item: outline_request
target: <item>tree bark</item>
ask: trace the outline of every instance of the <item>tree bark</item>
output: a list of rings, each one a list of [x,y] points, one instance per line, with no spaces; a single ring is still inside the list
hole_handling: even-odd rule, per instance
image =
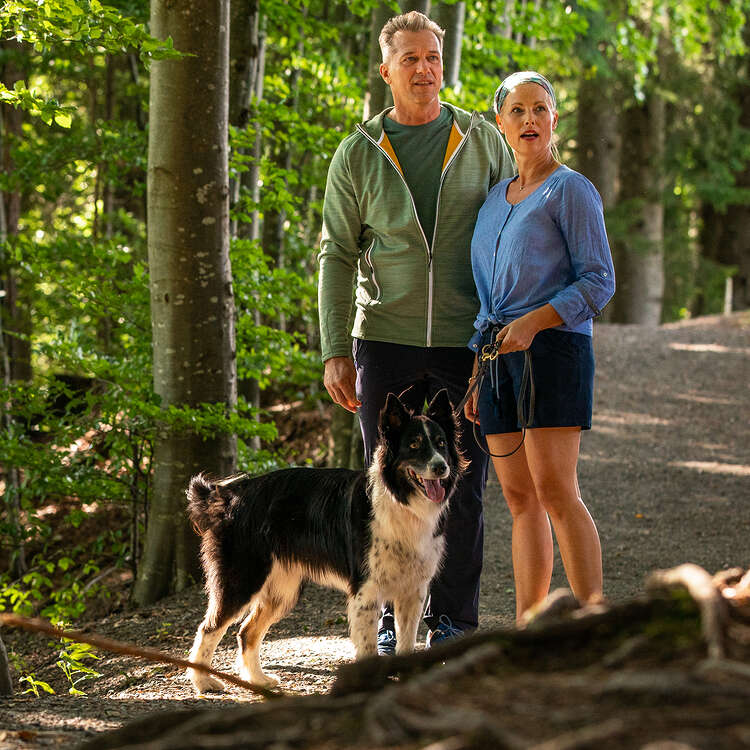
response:
[[[405,13],[414,10],[416,10],[426,15],[430,15],[431,0],[403,0],[399,3],[402,13]]]
[[[287,211],[283,207],[279,209],[268,210],[264,212],[263,228],[263,239],[262,243],[265,254],[275,259],[277,268],[283,269],[287,266],[286,251],[286,231]],[[272,142],[270,148],[273,161],[283,175],[285,190],[289,189],[288,175],[292,172],[294,156],[294,144],[290,138],[280,138]],[[283,102],[284,106],[288,111],[296,113],[299,108],[299,92],[300,70],[292,66],[292,71],[288,79],[288,95]],[[276,324],[279,330],[287,331],[287,320],[285,311],[281,309]],[[304,57],[304,31],[300,31],[296,52],[299,57]],[[308,14],[303,9],[303,18]]]
[[[386,4],[382,3],[373,9],[371,16],[370,29],[370,40],[367,77],[368,81],[367,91],[364,99],[363,120],[366,121],[393,103],[389,88],[380,74],[379,69],[382,59],[380,47],[378,42],[380,31],[387,21],[394,13]]]
[[[465,7],[465,2],[458,2],[451,5],[442,2],[437,5],[434,15],[434,20],[446,31],[443,44],[444,86],[455,89],[459,87],[460,81],[461,50],[464,31]]]
[[[617,203],[619,188],[619,165],[621,144],[618,123],[618,110],[613,76],[598,75],[584,76],[579,83],[577,119],[577,167],[594,185],[600,194],[605,212]]]
[[[192,56],[154,62],[151,71],[148,188],[148,234],[154,361],[154,388],[164,407],[194,407],[202,403],[224,404],[229,411],[236,406],[236,381],[234,305],[229,257],[228,174],[228,136],[229,0],[198,0],[190,5],[174,4],[166,0],[151,0],[151,33],[161,39],[172,36],[176,48]],[[191,475],[203,469],[220,475],[234,470],[237,441],[227,433],[207,441],[192,431],[164,424],[154,446],[154,488],[142,561],[134,591],[135,601],[143,606],[190,584],[198,575],[197,539],[186,521],[184,492]]]
[[[700,238],[700,246],[703,257],[726,266],[733,266],[737,269],[733,279],[733,297],[732,306],[734,310],[750,308],[750,246],[747,241],[750,236],[750,206],[746,204],[731,204],[720,212],[713,204],[705,203],[701,211],[703,222]],[[746,53],[738,66],[731,94],[739,109],[739,126],[750,131],[750,54]],[[750,191],[750,162],[746,162],[743,169],[735,175],[736,186]],[[706,300],[700,294],[693,307],[694,315],[706,312]],[[750,48],[750,24],[744,27],[744,43]],[[718,76],[726,71],[717,71]]]
[[[7,194],[0,190],[0,268],[8,270],[2,278],[2,289],[5,293],[0,301],[0,377],[6,391],[15,379],[30,379],[30,348],[27,373],[17,363],[14,369],[14,354],[18,356],[18,340],[13,336],[6,336],[5,328],[6,320],[12,325],[19,323],[13,300],[18,286],[15,270],[5,257],[5,246],[10,234],[17,234],[20,209],[20,197],[18,193]],[[18,467],[12,462],[4,466],[6,477],[4,500],[10,531],[15,537],[9,570],[15,579],[27,572],[24,533],[21,521],[20,488],[21,484]],[[13,167],[6,131],[6,115],[11,113],[10,108],[0,104],[0,167],[9,173]],[[14,422],[13,404],[4,402],[0,405],[1,427],[11,438],[17,428]],[[20,132],[20,119],[12,126]],[[8,218],[9,210],[12,217],[12,233]]]
[[[331,411],[330,438],[328,465],[333,468],[349,468],[354,422],[351,413],[335,405],[330,407]]]
[[[664,287],[663,254],[664,208],[662,195],[665,122],[665,100],[652,90],[643,104],[636,104],[622,111],[620,116],[622,144],[620,166],[620,203],[628,205],[631,218],[627,234],[615,243],[614,254],[618,288],[612,304],[612,322],[657,325],[661,322]]]
[[[31,299],[33,287],[32,282],[21,274],[14,264],[9,263],[2,280],[4,291],[0,312],[4,317],[5,347],[10,361],[11,381],[29,382],[32,378],[31,359]],[[2,141],[1,168],[5,174],[11,174],[15,169],[12,153],[14,143],[23,137],[22,131],[23,111],[1,103],[2,110]],[[12,92],[15,83],[24,79],[23,62],[28,56],[21,44],[14,41],[5,41],[0,45],[5,61],[2,72],[2,83]],[[16,189],[2,194],[6,238],[10,239],[18,234],[22,198],[20,190]]]
[[[259,0],[230,0],[231,15],[230,28],[229,123],[238,128],[246,127],[249,119],[249,104],[255,91],[258,69],[259,45]]]
[[[617,204],[619,196],[619,168],[621,144],[618,122],[619,98],[615,94],[614,76],[605,76],[600,73],[592,76],[585,76],[580,80],[578,96],[577,125],[577,167],[596,187],[601,197],[605,214]],[[608,304],[603,313],[602,320],[609,322],[613,314],[613,307]],[[610,235],[610,247],[614,248],[614,240]]]
[[[1,637],[0,638],[0,696],[9,696],[13,694],[13,687],[7,652]]]
[[[247,126],[255,131],[251,166],[241,177],[241,184],[237,184],[237,198],[242,187],[250,193],[254,208],[249,224],[234,224],[231,237],[244,237],[256,242],[260,239],[261,229],[260,213],[257,207],[260,200],[260,166],[263,150],[263,140],[261,122],[248,120]],[[254,44],[253,58],[250,65],[247,93],[248,97],[247,106],[252,111],[252,101],[262,101],[264,93],[264,83],[266,40],[265,25],[259,7],[255,16],[245,22],[252,27],[249,33]],[[260,388],[257,379],[252,378],[242,386],[251,407],[256,410],[256,421],[260,419],[257,415],[260,408]],[[238,23],[242,23],[241,13],[242,1],[238,5],[238,12],[234,14],[231,34],[240,37],[249,32],[236,28]],[[254,451],[259,451],[262,445],[258,435],[251,437],[250,446]],[[252,312],[256,327],[261,324],[260,311],[256,308]],[[235,48],[239,48],[243,42],[233,42]],[[246,46],[246,54],[252,51]]]

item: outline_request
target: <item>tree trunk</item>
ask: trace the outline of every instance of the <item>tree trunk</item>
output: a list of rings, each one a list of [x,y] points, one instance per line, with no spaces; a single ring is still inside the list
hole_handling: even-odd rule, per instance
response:
[[[661,321],[664,284],[663,257],[663,236],[664,216],[662,175],[664,152],[665,101],[652,90],[643,104],[636,104],[621,112],[620,203],[628,206],[631,219],[627,233],[615,243],[614,254],[618,288],[612,304],[612,322],[658,325]]]
[[[283,269],[287,266],[286,251],[286,233],[285,226],[287,219],[286,208],[277,209],[264,211],[263,232],[263,249],[266,255],[275,259],[277,268]],[[272,158],[275,165],[284,176],[284,188],[289,191],[288,175],[292,172],[294,156],[294,144],[290,138],[280,138],[271,143]],[[288,94],[283,103],[287,111],[296,113],[299,108],[299,91],[300,71],[294,67],[288,78]],[[276,325],[280,331],[287,331],[287,320],[285,310],[280,310]],[[304,33],[300,31],[296,52],[299,58],[304,57]],[[303,10],[303,17],[308,14]]]
[[[492,34],[510,40],[513,36],[512,20],[515,4],[515,0],[493,0],[489,3],[490,11],[485,15],[487,28]]]
[[[578,96],[577,136],[578,140],[577,157],[577,169],[594,184],[601,196],[605,214],[617,204],[619,193],[619,166],[621,145],[618,123],[619,97],[615,96],[614,76],[597,75],[583,77],[580,82]],[[613,307],[608,304],[603,314],[603,320],[609,322],[613,313]],[[610,247],[614,248],[614,240],[610,235]]]
[[[250,192],[252,201],[255,207],[249,224],[241,225],[235,224],[232,236],[244,237],[256,242],[260,239],[261,227],[260,213],[257,207],[260,200],[260,166],[263,150],[263,140],[261,123],[257,121],[247,123],[255,132],[255,137],[251,166],[242,176],[242,186]],[[264,82],[266,41],[265,24],[259,9],[256,17],[247,21],[253,27],[251,31],[255,44],[255,53],[250,74],[247,93],[249,97],[248,104],[250,108],[253,100],[262,101],[264,93]],[[251,379],[243,385],[243,391],[250,406],[256,410],[256,420],[259,420],[258,412],[260,405],[260,388],[257,379]],[[262,445],[258,435],[251,437],[250,446],[254,451],[259,451]],[[260,314],[256,306],[252,313],[256,327],[261,324]],[[234,15],[235,23],[232,33],[242,36],[243,32],[236,28],[239,16]],[[241,186],[237,185],[238,192]]]
[[[154,387],[164,407],[220,403],[230,410],[236,406],[236,381],[234,307],[229,256],[228,177],[228,141],[229,0],[199,0],[187,6],[163,0],[151,0],[151,33],[161,40],[171,35],[177,48],[191,57],[153,62],[151,72],[148,185],[148,233],[154,360]],[[223,475],[235,469],[237,443],[232,435],[221,434],[207,441],[190,431],[165,424],[154,446],[154,488],[142,561],[134,592],[137,604],[150,604],[171,591],[183,589],[198,576],[197,538],[184,517],[185,489],[191,475],[201,470]],[[196,105],[201,108],[200,127],[196,126]]]
[[[350,459],[354,421],[351,413],[344,409],[334,405],[330,407],[331,411],[330,440],[328,465],[333,468],[349,468]]]
[[[402,0],[399,4],[401,9],[401,13],[405,13],[414,10],[418,11],[426,15],[430,15],[431,0]]]
[[[0,311],[4,318],[5,347],[10,361],[11,380],[26,382],[32,379],[31,358],[31,300],[33,285],[30,279],[24,277],[12,262],[7,265],[2,281],[5,293]],[[23,110],[0,103],[3,109],[1,166],[4,174],[10,174],[16,169],[11,152],[15,143],[23,138],[22,130]],[[5,61],[2,72],[2,82],[12,92],[15,83],[24,79],[23,62],[29,55],[18,42],[4,41],[0,46]],[[10,239],[17,235],[21,211],[21,193],[17,190],[2,194],[6,239]]]
[[[30,342],[22,349],[23,341],[19,341],[15,336],[6,335],[6,320],[16,330],[19,323],[17,302],[19,283],[14,268],[5,256],[5,247],[9,237],[18,233],[18,221],[20,214],[20,196],[17,192],[8,194],[0,190],[0,268],[8,270],[2,278],[2,289],[5,293],[0,303],[0,375],[4,388],[8,389],[14,380],[31,380],[30,355]],[[12,462],[4,466],[6,487],[3,498],[10,533],[15,537],[9,570],[13,578],[19,578],[27,572],[24,533],[21,521],[20,480],[18,467]],[[0,169],[5,173],[10,173],[13,169],[6,116],[10,115],[12,124],[10,128],[11,135],[17,137],[21,129],[20,113],[0,103]],[[14,423],[13,404],[4,402],[0,405],[1,427],[10,438],[18,428]],[[3,76],[6,85],[16,74]],[[28,328],[30,334],[30,318]]]
[[[13,688],[7,652],[1,637],[0,638],[0,696],[9,696],[13,694]]]
[[[230,41],[229,112],[229,124],[239,129],[245,128],[249,123],[250,103],[255,94],[257,83],[259,53],[259,0],[231,0]],[[243,182],[243,175],[248,173],[243,173],[230,183],[231,207],[238,203]],[[238,219],[230,219],[230,237],[233,239],[239,236]]]
[[[613,207],[618,201],[619,179],[620,140],[618,125],[618,110],[613,77],[599,74],[591,77],[583,77],[579,83],[577,121],[577,168],[594,184],[601,196],[605,211]]]
[[[451,5],[442,2],[437,5],[433,19],[446,31],[443,44],[444,86],[455,89],[459,87],[460,81],[461,50],[464,31],[465,2],[458,2]]]
[[[231,10],[230,33],[229,123],[238,128],[243,128],[247,125],[249,117],[249,105],[256,87],[259,51],[259,0],[230,0]]]
[[[386,4],[382,3],[373,9],[371,16],[370,29],[370,40],[368,64],[368,82],[367,91],[364,98],[363,120],[366,121],[393,103],[389,88],[380,74],[379,69],[382,59],[380,47],[378,42],[380,31],[387,21],[394,13]]]
[[[750,308],[750,204],[730,204],[720,213],[713,204],[706,203],[701,209],[703,223],[700,239],[702,256],[724,266],[732,266],[737,269],[733,279],[733,291],[732,308],[736,310]],[[732,97],[739,109],[739,126],[750,131],[750,54],[746,53],[739,64],[734,80]],[[743,170],[735,174],[736,187],[750,191],[750,161],[746,161]],[[705,311],[705,300],[700,296],[694,305],[693,312],[698,315]],[[744,43],[750,48],[750,24],[744,27]]]

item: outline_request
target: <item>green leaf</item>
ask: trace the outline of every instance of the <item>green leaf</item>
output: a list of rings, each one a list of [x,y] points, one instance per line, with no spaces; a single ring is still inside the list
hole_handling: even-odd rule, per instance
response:
[[[64,128],[69,129],[72,123],[72,116],[67,112],[62,111],[58,111],[54,116],[54,120],[56,124]]]

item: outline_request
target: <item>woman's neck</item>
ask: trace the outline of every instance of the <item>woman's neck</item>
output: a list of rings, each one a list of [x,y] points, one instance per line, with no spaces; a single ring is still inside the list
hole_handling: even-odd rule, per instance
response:
[[[561,165],[552,155],[548,153],[541,157],[529,159],[525,159],[516,155],[516,162],[518,169],[518,175],[517,182],[519,190],[525,190],[528,186],[535,185],[541,182]]]

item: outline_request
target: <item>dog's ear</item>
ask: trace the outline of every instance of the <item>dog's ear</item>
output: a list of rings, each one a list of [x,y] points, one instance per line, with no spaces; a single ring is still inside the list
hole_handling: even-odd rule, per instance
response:
[[[428,406],[426,416],[441,424],[447,421],[453,422],[453,406],[448,395],[447,389],[443,388],[436,394]]]
[[[459,418],[454,412],[453,406],[448,395],[447,389],[441,389],[434,397],[427,408],[426,416],[434,421],[442,427],[450,444],[456,443],[460,435]]]
[[[380,416],[380,424],[381,430],[385,433],[392,430],[400,429],[406,421],[410,418],[410,414],[395,394],[389,393],[387,397],[385,405],[381,411]]]

